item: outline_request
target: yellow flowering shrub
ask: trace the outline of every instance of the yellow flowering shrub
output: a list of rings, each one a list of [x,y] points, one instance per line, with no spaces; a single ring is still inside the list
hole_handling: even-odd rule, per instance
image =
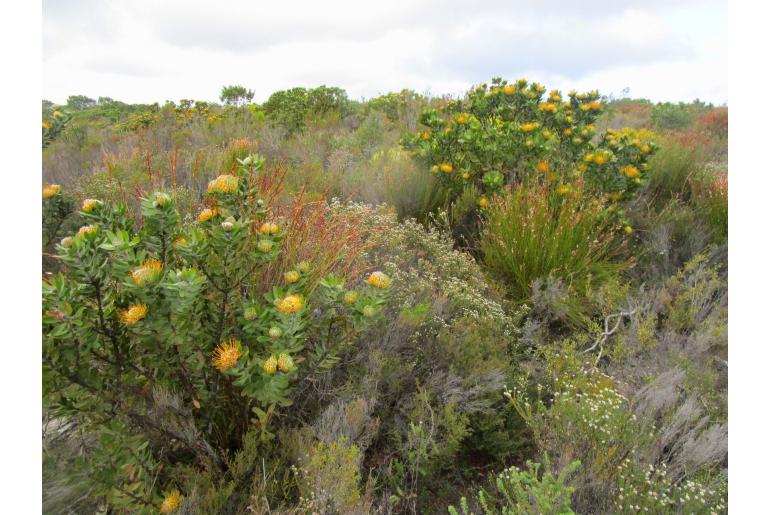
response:
[[[116,511],[170,513],[180,509],[185,496],[162,470],[180,461],[220,474],[227,468],[222,456],[235,449],[249,428],[258,427],[260,441],[269,441],[273,436],[265,414],[293,405],[295,385],[314,380],[334,367],[355,336],[377,320],[389,295],[390,279],[378,271],[357,289],[345,279],[331,276],[309,282],[314,271],[310,261],[295,263],[265,295],[253,287],[260,270],[279,263],[287,231],[259,195],[258,173],[263,161],[254,158],[231,174],[215,178],[206,207],[192,223],[183,223],[171,195],[156,191],[141,201],[143,218],[137,229],[122,206],[87,198],[78,214],[82,227],[55,247],[63,270],[43,283],[43,350],[45,395],[50,412],[77,417],[80,422],[125,438],[118,444],[114,436],[104,448],[105,454],[93,453],[89,475]],[[61,190],[49,184],[43,188],[44,203],[55,201]],[[149,444],[157,459],[136,461]],[[174,422],[162,415],[171,408]],[[116,475],[132,470],[125,481]],[[170,492],[161,497],[157,488]]]
[[[525,180],[545,181],[555,183],[572,182],[583,175],[589,189],[599,194],[618,192],[622,196],[629,196],[643,182],[647,159],[657,150],[653,134],[648,131],[609,131],[597,136],[594,124],[604,108],[598,92],[578,93],[572,90],[565,98],[555,89],[545,96],[545,88],[537,83],[529,83],[524,78],[512,84],[496,77],[489,85],[483,84],[470,90],[464,98],[448,102],[439,109],[428,109],[422,112],[419,121],[426,128],[402,138],[402,146],[439,176],[440,182],[456,196],[473,183],[485,196],[501,193],[504,187]],[[623,174],[623,167],[634,166],[638,173],[631,177]],[[552,171],[552,176],[540,175]],[[583,161],[586,166],[576,166]]]

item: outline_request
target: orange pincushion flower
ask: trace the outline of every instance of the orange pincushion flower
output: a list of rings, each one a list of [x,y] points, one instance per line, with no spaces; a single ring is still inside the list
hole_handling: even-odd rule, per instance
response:
[[[276,309],[280,312],[286,314],[292,314],[298,312],[303,306],[302,296],[295,294],[286,297],[276,302]]]
[[[538,161],[536,165],[536,168],[538,172],[545,173],[549,171],[550,169],[549,163],[546,161]]]
[[[160,507],[160,513],[170,513],[176,511],[179,507],[181,503],[182,497],[178,490],[172,490],[164,499]]]
[[[42,195],[43,199],[47,199],[56,195],[61,191],[61,186],[57,184],[44,184],[42,188]]]
[[[232,193],[236,191],[238,187],[238,178],[232,175],[224,174],[217,177],[215,181],[215,190],[221,193]]]
[[[221,342],[214,350],[212,354],[212,362],[219,371],[223,372],[236,364],[238,360],[243,354],[240,341],[234,338],[230,338],[229,340]]]
[[[120,320],[123,324],[128,326],[133,325],[143,319],[146,315],[148,311],[148,307],[143,304],[135,304],[137,305],[132,305],[126,310],[120,312],[119,316]]]
[[[131,272],[131,277],[135,284],[139,286],[143,286],[146,284],[155,282],[161,274],[163,267],[162,263],[156,259],[147,259],[142,265]]]
[[[592,101],[589,105],[591,110],[599,110],[601,107],[601,103],[598,101]]]
[[[207,221],[216,216],[218,210],[210,208],[206,208],[199,213],[197,217],[198,222],[202,223]]]
[[[391,279],[387,275],[380,271],[375,271],[367,278],[366,282],[370,285],[380,289],[384,289],[389,287],[391,283]]]

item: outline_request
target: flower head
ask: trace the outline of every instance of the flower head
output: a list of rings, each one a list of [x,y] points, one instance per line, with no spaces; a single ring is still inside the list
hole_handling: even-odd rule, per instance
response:
[[[61,186],[57,184],[44,184],[42,188],[42,195],[43,199],[47,199],[59,194],[61,190]]]
[[[124,310],[119,313],[119,318],[122,323],[127,326],[134,325],[145,317],[148,311],[148,307],[143,304],[137,304],[135,305],[131,305],[128,309]]]
[[[503,92],[506,96],[510,96],[514,94],[516,90],[515,85],[511,84],[509,84],[505,86],[504,85]]]
[[[276,302],[276,307],[279,312],[286,314],[292,314],[298,312],[303,306],[303,301],[301,296],[296,294],[292,294]]]
[[[206,208],[199,213],[197,217],[198,222],[202,223],[207,221],[216,216],[218,210],[210,208]]]
[[[279,225],[271,222],[266,222],[261,225],[259,230],[261,234],[266,235],[273,235],[277,234],[280,230]]]
[[[178,490],[172,490],[164,499],[160,507],[160,513],[170,513],[176,511],[179,507],[182,500],[182,496]]]
[[[167,193],[161,192],[159,192],[155,194],[155,203],[159,206],[164,206],[170,202],[171,201],[171,197]]]
[[[60,241],[60,245],[61,245],[64,247],[68,247],[72,244],[73,240],[73,238],[71,237],[65,237]]]
[[[222,193],[232,193],[236,191],[238,187],[238,178],[235,176],[227,174],[224,174],[219,176],[215,179],[215,183],[214,187],[215,191]]]
[[[545,173],[549,171],[550,169],[549,163],[546,161],[538,161],[536,165],[536,168],[538,172]]]
[[[440,171],[446,173],[451,173],[454,169],[452,164],[450,163],[441,163],[439,166]]]
[[[481,197],[478,202],[478,205],[482,208],[484,208],[488,206],[489,205],[489,201],[487,198],[483,197]]]
[[[638,168],[632,165],[626,165],[620,169],[621,172],[629,178],[633,179],[639,176],[640,172]]]
[[[85,225],[87,226],[82,226],[78,231],[77,236],[81,237],[85,237],[93,234],[97,232],[98,230],[98,226],[94,225]]]
[[[306,274],[310,272],[310,263],[306,261],[301,261],[297,266],[297,270],[302,273]]]
[[[301,277],[299,272],[295,270],[291,270],[286,272],[285,271],[284,277],[287,283],[296,283],[300,278]]]
[[[139,286],[143,286],[146,284],[155,282],[161,274],[163,267],[162,263],[156,259],[147,259],[143,264],[135,269],[131,273],[131,277],[135,284]]]
[[[83,213],[90,213],[95,209],[103,203],[97,199],[84,199],[81,209]]]
[[[274,326],[269,329],[268,334],[272,339],[276,339],[281,337],[283,333],[281,329],[276,326]]]
[[[258,311],[255,307],[251,306],[252,307],[247,307],[244,311],[244,318],[247,320],[252,320],[256,319],[258,315]]]
[[[219,371],[223,372],[236,364],[238,360],[243,354],[241,344],[237,339],[231,337],[229,340],[221,342],[214,350],[212,354],[212,362]]]
[[[234,226],[233,222],[226,220],[220,224],[222,228],[225,232],[230,232],[234,227]]]
[[[536,129],[540,126],[540,124],[536,122],[532,122],[530,123],[526,123],[519,126],[520,130],[525,133],[530,132]]]
[[[375,271],[367,278],[366,283],[376,288],[384,289],[389,287],[391,283],[391,279],[387,275],[380,271]]]
[[[569,193],[571,190],[570,186],[564,184],[557,187],[557,193],[561,195],[565,195]]]
[[[626,225],[623,230],[624,230],[625,234],[630,235],[632,234],[634,230],[633,229],[631,226],[627,225]]]
[[[272,355],[263,363],[263,370],[265,374],[270,375],[275,374],[278,364],[278,360]]]
[[[291,372],[294,368],[294,364],[291,356],[286,353],[282,353],[278,356],[277,363],[277,368],[281,371],[285,373]]]
[[[467,114],[462,113],[457,115],[455,119],[456,123],[462,125],[467,123],[469,119]]]
[[[358,297],[358,292],[352,290],[347,292],[346,292],[343,298],[343,302],[347,304],[353,304],[357,301]]]

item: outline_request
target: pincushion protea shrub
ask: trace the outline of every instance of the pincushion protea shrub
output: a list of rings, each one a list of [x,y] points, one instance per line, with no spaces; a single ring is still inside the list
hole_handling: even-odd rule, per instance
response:
[[[183,503],[182,485],[173,484],[167,472],[180,463],[223,475],[228,469],[224,456],[239,449],[249,428],[258,428],[258,441],[270,442],[274,429],[271,424],[281,409],[293,405],[293,383],[316,380],[335,366],[356,335],[377,319],[388,298],[390,279],[378,272],[353,290],[344,278],[330,276],[319,279],[315,288],[308,287],[313,261],[299,263],[269,285],[255,284],[259,271],[280,258],[283,243],[291,229],[282,225],[259,195],[262,160],[256,159],[214,180],[209,189],[208,205],[192,223],[182,223],[172,196],[159,191],[142,200],[142,225],[137,229],[122,206],[87,198],[79,214],[84,226],[56,247],[64,271],[43,283],[43,344],[44,394],[49,412],[77,420],[84,429],[105,431],[105,423],[111,420],[109,444],[94,452],[90,477],[97,495],[103,495],[108,505],[136,513],[176,509]],[[148,459],[136,458],[146,450]],[[137,473],[120,475],[127,468]]]
[[[611,195],[613,201],[629,198],[644,180],[647,160],[657,149],[650,131],[608,131],[600,135],[596,134],[595,122],[605,108],[597,92],[579,93],[571,91],[565,99],[559,91],[553,90],[545,95],[546,88],[539,83],[528,83],[524,78],[512,84],[495,77],[490,85],[483,84],[470,90],[463,99],[451,101],[439,109],[429,109],[422,112],[419,122],[425,127],[421,132],[405,135],[401,144],[434,173],[455,197],[473,183],[485,197],[500,193],[506,185],[517,185],[522,181],[556,181],[569,183],[585,175],[586,191]]]

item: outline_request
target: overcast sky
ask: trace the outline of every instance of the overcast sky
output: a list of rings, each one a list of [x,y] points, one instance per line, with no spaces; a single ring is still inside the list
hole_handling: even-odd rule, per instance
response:
[[[199,1],[191,0],[43,0],[43,97],[62,104],[69,95],[107,96],[128,102],[160,102],[185,98],[216,101],[224,84],[241,84],[255,91],[255,101],[264,101],[274,91],[296,86],[336,85],[346,89],[351,98],[369,97],[406,88],[437,95],[460,93],[497,75],[512,80],[523,77],[540,81],[550,89],[599,89],[601,93],[617,95],[627,86],[631,96],[670,101],[700,99],[719,104],[727,102],[727,2],[710,0],[535,0],[527,1],[381,0],[377,2],[320,0],[310,2],[238,0]]]

